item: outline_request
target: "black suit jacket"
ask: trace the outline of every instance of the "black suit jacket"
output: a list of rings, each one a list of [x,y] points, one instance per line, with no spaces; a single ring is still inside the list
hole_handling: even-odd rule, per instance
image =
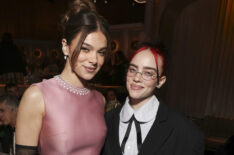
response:
[[[204,155],[204,141],[203,134],[184,116],[170,109],[164,104],[160,102],[155,122],[153,124],[149,132],[142,145],[142,147],[138,155]],[[108,130],[106,139],[104,147],[102,151],[102,155],[122,155],[121,150],[119,142],[119,114],[122,107],[113,110],[107,113],[105,117]]]

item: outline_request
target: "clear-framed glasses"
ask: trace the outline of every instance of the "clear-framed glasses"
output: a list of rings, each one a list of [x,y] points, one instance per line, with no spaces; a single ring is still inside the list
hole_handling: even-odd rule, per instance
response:
[[[155,80],[157,78],[157,74],[155,70],[150,70],[152,69],[148,70],[145,70],[141,72],[136,71],[138,70],[135,68],[130,66],[128,69],[127,74],[127,76],[132,77],[136,76],[138,72],[139,74],[140,74],[143,79],[148,81],[151,80]]]

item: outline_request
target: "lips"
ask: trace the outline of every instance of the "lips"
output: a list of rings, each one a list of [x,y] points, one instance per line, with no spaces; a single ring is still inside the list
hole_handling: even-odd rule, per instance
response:
[[[97,67],[88,67],[84,66],[84,67],[86,71],[91,73],[95,72],[96,68]]]
[[[143,87],[135,84],[130,84],[131,89],[134,90],[139,90],[143,89]]]

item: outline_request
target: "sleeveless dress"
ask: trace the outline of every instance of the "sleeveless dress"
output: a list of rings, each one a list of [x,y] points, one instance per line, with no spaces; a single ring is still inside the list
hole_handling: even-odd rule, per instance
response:
[[[55,77],[41,82],[34,85],[38,86],[42,93],[44,98],[45,108],[45,116],[43,117],[43,121],[39,137],[39,142],[38,146],[40,155],[99,155],[105,140],[106,132],[106,127],[104,117],[104,106],[102,94],[95,90],[91,90],[84,88],[79,88],[71,86],[58,76]]]

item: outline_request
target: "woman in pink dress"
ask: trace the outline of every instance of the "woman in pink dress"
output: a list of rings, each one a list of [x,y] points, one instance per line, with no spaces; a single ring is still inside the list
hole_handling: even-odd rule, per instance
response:
[[[74,0],[70,5],[62,21],[63,30],[62,49],[66,62],[63,70],[60,75],[54,77],[32,85],[26,90],[21,100],[17,116],[16,129],[16,151],[17,155],[29,155],[33,154],[50,155],[99,155],[104,142],[106,133],[106,127],[104,119],[104,97],[97,91],[88,87],[87,82],[93,78],[103,65],[105,59],[110,52],[110,42],[108,30],[108,25],[104,19],[96,12],[93,4],[86,0]]]

